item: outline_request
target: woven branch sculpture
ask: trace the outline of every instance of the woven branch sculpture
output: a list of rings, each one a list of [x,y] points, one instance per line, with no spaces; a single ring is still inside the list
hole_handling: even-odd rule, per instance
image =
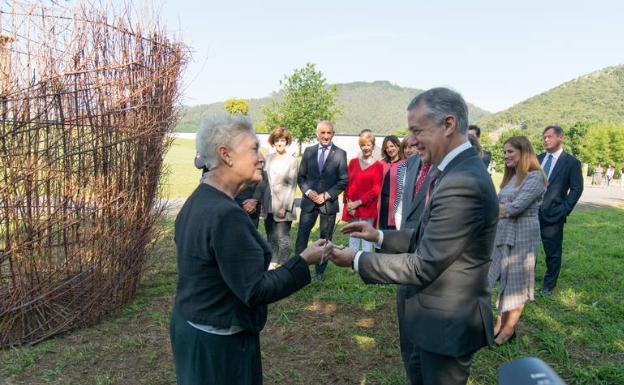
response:
[[[97,322],[106,313],[128,302],[136,291],[162,209],[157,196],[163,159],[169,144],[168,134],[174,125],[181,70],[185,64],[186,51],[181,44],[167,39],[165,31],[154,21],[141,15],[142,26],[132,22],[129,12],[83,6],[70,9],[3,0],[0,11],[0,346],[4,347],[37,343],[51,336]]]

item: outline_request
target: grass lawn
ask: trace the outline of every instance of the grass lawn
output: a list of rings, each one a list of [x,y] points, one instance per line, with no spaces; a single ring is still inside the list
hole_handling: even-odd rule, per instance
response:
[[[164,172],[162,173],[163,183],[163,189],[161,193],[163,197],[178,198],[188,197],[197,186],[201,176],[201,170],[194,168],[194,160],[196,152],[195,147],[195,139],[176,138],[165,157],[164,164]]]
[[[624,384],[624,251],[621,229],[624,218],[624,209],[582,209],[572,214],[565,229],[564,260],[558,289],[552,297],[539,299],[527,305],[519,326],[519,338],[506,346],[480,350],[474,360],[470,384],[497,384],[497,368],[506,361],[525,356],[537,356],[549,363],[569,385],[602,384],[607,385]],[[400,359],[395,310],[395,289],[392,285],[367,287],[354,273],[330,265],[325,283],[315,282],[300,292],[270,307],[268,323],[261,336],[265,384],[405,384],[405,379]],[[175,252],[172,237],[173,220],[169,219],[162,224],[162,236],[150,260],[137,296],[129,305],[109,316],[99,324],[30,347],[0,352],[0,384],[174,384],[175,380],[168,336],[168,323],[176,282]],[[543,256],[539,260],[536,276],[540,280],[544,272]],[[337,237],[337,242],[345,242],[344,238]],[[296,229],[293,225],[293,245]]]

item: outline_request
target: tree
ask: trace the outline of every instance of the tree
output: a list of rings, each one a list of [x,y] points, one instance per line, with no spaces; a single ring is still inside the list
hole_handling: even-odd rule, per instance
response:
[[[248,115],[249,105],[246,99],[240,99],[232,98],[225,101],[225,109],[228,113],[233,114],[241,114]]]
[[[582,144],[585,136],[590,125],[588,122],[577,121],[568,131],[566,143],[571,154],[578,158],[580,154]]]
[[[336,104],[338,93],[336,86],[328,86],[321,72],[317,71],[314,64],[308,63],[304,68],[296,69],[290,76],[286,76],[280,83],[282,87],[281,92],[283,96],[281,102],[273,101],[271,106],[263,107],[264,119],[265,126],[271,128],[280,124],[287,125],[294,139],[299,145],[299,155],[303,143],[315,137],[315,132],[318,121],[323,120],[334,121],[342,112],[342,108]]]

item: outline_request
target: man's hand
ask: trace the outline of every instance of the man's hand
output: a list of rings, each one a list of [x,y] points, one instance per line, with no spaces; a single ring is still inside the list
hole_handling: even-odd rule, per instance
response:
[[[331,261],[338,266],[343,267],[351,267],[356,254],[356,251],[348,247],[332,245],[333,246],[330,251],[328,256]]]
[[[253,214],[256,210],[258,202],[258,200],[251,198],[246,200],[245,200],[242,205],[243,209],[249,214]]]
[[[281,218],[285,218],[286,214],[286,210],[284,208],[280,208],[276,214],[277,217],[283,219]]]
[[[379,231],[375,229],[372,225],[367,222],[353,222],[343,227],[341,231],[344,234],[349,235],[353,237],[363,239],[367,241],[374,242],[378,242],[379,238]]]
[[[320,204],[322,203],[321,198],[322,200],[322,194],[318,194],[316,191],[312,190],[310,190],[310,191],[307,195],[310,200],[311,200],[316,204]]]

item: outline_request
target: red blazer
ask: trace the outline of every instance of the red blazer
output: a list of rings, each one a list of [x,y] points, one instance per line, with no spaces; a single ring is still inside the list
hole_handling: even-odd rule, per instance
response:
[[[352,220],[356,218],[363,219],[372,219],[376,227],[378,210],[377,203],[381,188],[383,169],[381,163],[377,161],[363,170],[357,157],[349,161],[348,170],[349,181],[344,193],[343,198],[344,203],[342,219],[346,221]],[[362,200],[362,205],[357,208],[355,218],[347,213],[347,200],[353,201]]]

